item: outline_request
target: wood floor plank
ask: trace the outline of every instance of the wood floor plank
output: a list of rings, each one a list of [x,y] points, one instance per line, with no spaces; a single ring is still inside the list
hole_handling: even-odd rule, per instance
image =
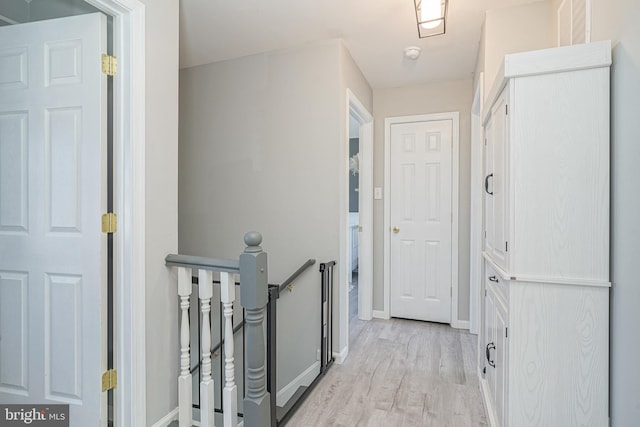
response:
[[[382,320],[375,319],[367,322],[356,320],[352,323],[350,354],[343,365],[334,365],[303,404],[287,423],[287,427],[319,427],[338,426],[386,427],[405,426],[410,427],[487,426],[476,373],[476,337],[465,331],[456,330],[446,325],[400,319]]]

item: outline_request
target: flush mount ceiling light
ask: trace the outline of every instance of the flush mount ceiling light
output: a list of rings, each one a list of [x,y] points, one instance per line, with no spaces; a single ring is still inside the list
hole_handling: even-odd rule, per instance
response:
[[[414,0],[419,38],[425,38],[445,34],[446,30],[446,18],[448,6],[448,0]]]

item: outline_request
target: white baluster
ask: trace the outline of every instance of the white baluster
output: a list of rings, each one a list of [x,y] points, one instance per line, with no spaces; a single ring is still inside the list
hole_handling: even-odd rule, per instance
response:
[[[190,372],[190,329],[188,312],[189,306],[189,298],[191,294],[192,284],[192,269],[181,267],[178,270],[178,292],[180,300],[181,317],[180,328],[180,373],[178,381],[179,403],[179,427],[190,427],[192,424],[192,376]]]
[[[211,271],[201,269],[198,273],[198,278],[199,296],[201,304],[202,324],[201,348],[202,354],[202,377],[200,385],[200,412],[201,418],[200,425],[204,427],[214,427],[215,423],[214,416],[214,383],[211,374],[211,331],[210,322],[211,300],[213,293],[213,275]]]
[[[232,317],[233,313],[233,303],[235,299],[235,275],[230,273],[223,273],[221,275],[221,300],[223,304],[223,312],[225,320],[224,334],[225,364],[225,385],[223,391],[223,407],[224,427],[237,427],[237,387],[235,383],[234,344],[233,321]]]

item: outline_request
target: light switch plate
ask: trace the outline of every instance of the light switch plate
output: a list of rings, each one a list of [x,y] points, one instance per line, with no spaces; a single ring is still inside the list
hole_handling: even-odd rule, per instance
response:
[[[374,190],[374,199],[380,200],[381,198],[382,200],[382,188],[380,187],[375,187]]]

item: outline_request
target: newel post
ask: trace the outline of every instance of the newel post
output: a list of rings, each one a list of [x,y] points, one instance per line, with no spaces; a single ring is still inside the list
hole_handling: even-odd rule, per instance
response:
[[[266,307],[268,300],[268,286],[267,255],[260,246],[263,237],[257,232],[248,232],[244,237],[244,241],[247,246],[244,253],[240,255],[240,277],[241,303],[246,311],[245,317],[246,323],[245,329],[246,349],[246,396],[243,401],[244,423],[245,427],[269,427],[271,422],[270,411],[270,396],[266,389],[266,359],[264,327]]]

